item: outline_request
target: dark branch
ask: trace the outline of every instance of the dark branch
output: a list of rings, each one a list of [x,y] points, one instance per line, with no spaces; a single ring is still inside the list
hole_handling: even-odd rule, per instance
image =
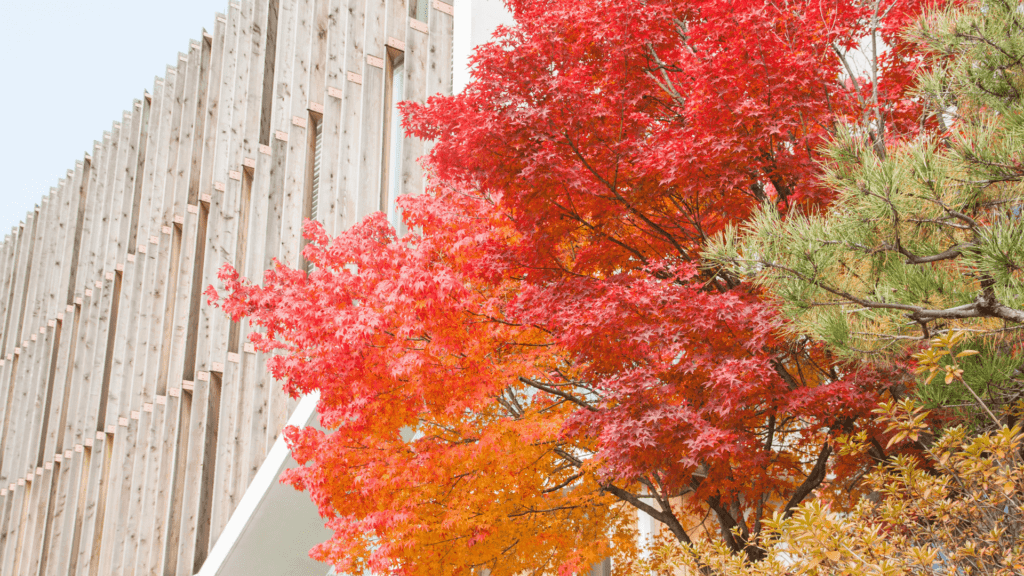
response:
[[[819,486],[825,478],[827,462],[832,452],[832,448],[828,442],[824,442],[814,467],[805,479],[803,483],[796,489],[786,505],[783,517],[786,519],[790,518],[795,511],[797,506],[814,490]]]
[[[566,393],[531,379],[524,377],[520,377],[519,380],[523,383],[537,389],[562,398],[590,411],[596,412],[597,409],[576,396]]]

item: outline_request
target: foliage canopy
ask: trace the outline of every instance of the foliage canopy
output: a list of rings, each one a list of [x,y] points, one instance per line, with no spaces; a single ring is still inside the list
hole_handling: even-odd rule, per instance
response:
[[[711,235],[745,220],[765,200],[781,211],[828,206],[834,194],[818,179],[818,150],[839,126],[855,123],[879,140],[888,132],[917,134],[920,108],[905,93],[921,63],[899,31],[918,16],[925,2],[810,1],[510,1],[517,23],[475,52],[473,81],[462,94],[406,105],[405,125],[412,135],[434,141],[426,161],[432,177],[427,193],[399,201],[408,234],[398,237],[379,212],[332,239],[315,223],[306,223],[311,274],[278,263],[257,286],[227,268],[220,273],[227,292],[210,296],[237,319],[246,316],[265,330],[252,338],[258,350],[278,352],[268,365],[292,395],[320,391],[319,413],[328,432],[291,429],[286,435],[300,465],[286,479],[309,492],[336,535],[313,552],[348,573],[457,574],[484,567],[494,574],[571,574],[610,554],[625,561],[636,554],[636,508],[649,513],[679,542],[690,542],[694,526],[707,517],[726,548],[754,559],[765,553],[757,543],[765,518],[788,514],[815,490],[840,491],[839,479],[886,455],[878,445],[868,455],[834,453],[834,436],[868,429],[879,388],[906,377],[897,371],[839,366],[820,344],[787,337],[781,321],[757,291],[704,267],[699,253]],[[869,35],[890,48],[874,55],[871,78],[841,80],[844,58]]]

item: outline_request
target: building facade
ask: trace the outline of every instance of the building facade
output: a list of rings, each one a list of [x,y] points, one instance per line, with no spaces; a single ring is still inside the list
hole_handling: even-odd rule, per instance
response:
[[[124,115],[0,244],[0,543],[0,575],[104,575],[228,573],[232,553],[262,517],[286,455],[278,435],[290,416],[297,424],[312,421],[312,403],[291,401],[265,371],[265,357],[247,344],[249,327],[206,305],[202,292],[225,262],[258,279],[274,258],[300,267],[302,218],[316,218],[335,234],[377,209],[396,219],[394,198],[423,190],[423,174],[417,162],[427,143],[402,137],[395,103],[453,92],[453,49],[457,77],[470,47],[488,35],[480,30],[508,18],[497,0],[433,0],[235,0]],[[326,537],[314,512],[303,511],[315,528],[314,543]],[[467,37],[452,45],[457,30]]]

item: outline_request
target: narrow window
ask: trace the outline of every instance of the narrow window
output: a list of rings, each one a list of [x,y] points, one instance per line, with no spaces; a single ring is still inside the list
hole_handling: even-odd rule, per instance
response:
[[[122,285],[123,272],[115,272],[112,299],[110,306],[109,322],[107,336],[106,349],[99,405],[97,429],[104,429],[105,423],[106,411],[112,367],[114,359],[114,347],[116,340],[116,333]]]
[[[262,87],[259,144],[270,145],[271,123],[271,117],[273,102],[273,94],[275,70],[279,4],[279,0],[272,0],[268,8],[268,14],[264,56],[263,83]]]
[[[66,374],[63,391],[63,398],[60,418],[60,422],[58,426],[55,446],[59,449],[64,446],[64,437],[67,424],[69,405],[70,393],[72,389],[72,380],[73,370],[67,369]],[[74,304],[74,308],[70,339],[69,355],[67,361],[69,367],[74,365],[77,347],[79,327],[81,316],[81,305]]]
[[[44,398],[45,398],[42,415],[42,424],[40,428],[40,440],[38,444],[37,466],[42,466],[45,455],[46,441],[50,424],[51,409],[53,400],[53,391],[58,361],[58,356],[63,326],[63,321],[59,319],[55,321],[55,326],[52,335],[51,354],[46,388]]]
[[[313,151],[312,188],[310,198],[310,211],[308,217],[312,220],[319,220],[319,200],[323,131],[321,122],[314,120],[313,124],[315,132]]]
[[[164,295],[164,322],[162,338],[160,368],[157,383],[157,395],[165,395],[167,385],[169,369],[170,344],[173,332],[173,321],[175,309],[177,285],[181,247],[182,233],[181,225],[176,223],[172,227],[173,232],[170,259],[170,271],[167,277],[166,288]]]
[[[404,93],[404,53],[389,47],[386,74],[385,102],[384,153],[382,188],[380,210],[386,214],[390,223],[397,228],[400,220],[395,202],[402,190],[402,149],[403,133],[401,125],[401,115],[397,105],[402,101]]]
[[[181,534],[179,529],[182,518],[182,511],[184,487],[186,480],[185,474],[189,457],[189,435],[191,428],[193,392],[183,388],[180,399],[179,425],[175,445],[175,455],[171,461],[173,469],[167,479],[170,484],[170,505],[166,516],[167,520],[165,524],[169,529],[165,535],[163,556],[166,560],[165,574],[177,574],[178,551]]]
[[[77,512],[74,517],[74,526],[72,534],[72,543],[70,557],[70,565],[75,566],[80,555],[80,551],[82,524],[85,514],[87,495],[87,489],[90,483],[90,479],[92,447],[84,447],[82,454],[82,463],[80,467],[81,480],[79,484],[79,493],[77,503]]]
[[[221,375],[217,373],[211,373],[207,403],[207,418],[204,447],[201,484],[203,488],[200,492],[199,517],[197,524],[195,554],[192,574],[199,573],[206,559],[210,546],[210,525],[213,503],[213,487],[216,462],[222,384]]]
[[[237,238],[235,268],[241,273],[245,273],[245,265],[247,253],[249,228],[251,213],[251,200],[254,170],[248,167],[243,167],[242,176],[240,217]],[[232,321],[229,334],[228,352],[238,353],[240,333],[240,324]]]
[[[39,561],[39,574],[47,574],[47,564],[51,553],[56,554],[56,550],[52,550],[52,543],[51,543],[54,518],[54,509],[58,495],[59,483],[56,479],[60,476],[61,462],[53,462],[52,475],[53,481],[50,486],[42,542],[42,548]]]
[[[409,5],[409,16],[419,21],[426,23],[428,18],[428,0],[410,0]]]
[[[194,380],[196,355],[196,350],[198,339],[199,316],[202,300],[203,280],[201,272],[204,266],[209,214],[209,204],[205,202],[200,202],[197,238],[193,260],[193,269],[192,282],[189,299],[190,308],[187,327],[184,366],[182,380]]]
[[[209,86],[211,70],[212,46],[212,37],[204,35],[201,45],[200,58],[200,84],[198,88],[198,96],[192,139],[196,143],[192,148],[191,168],[187,203],[194,205],[198,204],[200,179],[202,173],[203,147],[200,143],[204,142],[204,135],[206,124],[205,119],[209,102]]]
[[[96,439],[93,450],[102,445],[102,453],[98,455],[103,458],[102,463],[102,469],[99,486],[100,492],[96,502],[95,518],[100,519],[105,518],[105,509],[110,481],[113,447],[113,435],[105,433],[105,439]],[[94,529],[90,564],[92,568],[89,576],[96,576],[99,564],[105,523],[97,519]]]
[[[76,218],[75,231],[75,237],[71,259],[69,261],[71,265],[69,280],[68,291],[66,295],[66,304],[71,305],[74,301],[77,276],[79,265],[79,255],[81,248],[88,194],[88,186],[90,178],[90,173],[92,168],[91,159],[87,157],[83,162],[82,177],[81,185],[79,191],[78,213]],[[7,304],[9,309],[10,303]]]
[[[303,211],[303,219],[318,220],[319,216],[319,201],[322,148],[322,116],[317,113],[310,111],[307,131],[309,152],[307,155],[306,182]],[[302,257],[301,262],[302,268],[308,273],[312,271],[312,264]],[[305,247],[307,240],[303,238],[301,244],[301,248]]]

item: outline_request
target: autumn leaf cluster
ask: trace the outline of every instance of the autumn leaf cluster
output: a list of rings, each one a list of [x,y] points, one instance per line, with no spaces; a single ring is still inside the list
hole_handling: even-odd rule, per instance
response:
[[[784,521],[816,493],[853,502],[863,489],[853,478],[896,452],[918,449],[907,440],[883,447],[890,435],[869,416],[884,392],[906,388],[912,378],[902,366],[841,363],[821,342],[793,334],[766,294],[729,271],[709,267],[701,255],[709,239],[746,221],[765,204],[782,217],[796,210],[827,210],[836,194],[821,176],[821,148],[842,130],[857,129],[871,142],[920,135],[922,104],[908,94],[917,73],[928,67],[902,32],[926,8],[927,2],[811,1],[509,1],[517,24],[503,29],[473,57],[473,82],[460,94],[404,105],[407,133],[433,142],[424,163],[431,177],[427,193],[401,198],[402,235],[378,212],[333,237],[314,221],[305,225],[310,273],[278,262],[257,285],[226,267],[210,297],[236,320],[246,317],[261,329],[250,337],[259,351],[273,354],[267,366],[293,396],[318,392],[322,428],[289,429],[285,435],[300,466],[284,478],[309,493],[336,536],[312,552],[342,572],[388,574],[575,574],[610,556],[622,567],[639,558],[637,510],[657,520],[664,535],[683,546],[711,536],[744,562],[767,555],[763,533],[775,517]],[[848,66],[868,34],[887,47],[872,53],[872,74],[865,78]],[[872,439],[867,452],[837,452],[837,437],[860,433]]]
[[[1024,434],[1019,426],[973,435],[961,426],[948,429],[920,456],[899,455],[874,470],[864,480],[873,491],[848,511],[823,498],[804,503],[789,519],[776,516],[766,522],[765,539],[767,552],[763,560],[750,564],[715,543],[703,542],[684,549],[676,545],[662,545],[649,560],[633,567],[637,574],[679,569],[737,576],[775,576],[784,574],[900,576],[954,574],[1008,576],[1024,572],[1024,512],[1020,496],[1024,491]],[[895,438],[914,438],[929,433],[923,424],[929,415],[912,401],[882,403],[878,419],[899,432]],[[844,438],[842,451],[864,450],[864,436]]]

